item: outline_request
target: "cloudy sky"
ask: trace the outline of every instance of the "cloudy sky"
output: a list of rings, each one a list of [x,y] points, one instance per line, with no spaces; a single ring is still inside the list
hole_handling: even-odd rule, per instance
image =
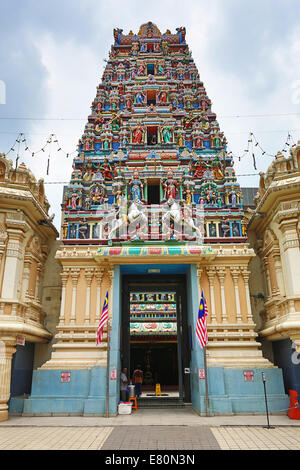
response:
[[[235,156],[235,167],[241,186],[257,186],[259,176],[246,176],[266,170],[272,159],[272,155],[285,148],[288,132],[296,142],[300,137],[300,0],[173,0],[155,0],[142,2],[134,0],[0,0],[0,152],[7,152],[13,145],[19,133],[23,133],[30,148],[34,151],[41,150],[50,134],[55,134],[62,150],[57,153],[57,143],[52,144],[49,171],[47,176],[48,149],[32,157],[21,142],[19,150],[20,160],[30,167],[37,177],[45,179],[47,196],[51,204],[50,213],[56,213],[54,223],[59,227],[63,183],[70,179],[73,158],[64,155],[75,151],[99,83],[113,38],[113,28],[120,27],[126,35],[131,30],[137,33],[141,24],[152,20],[163,33],[168,29],[175,33],[176,27],[185,26],[187,30],[186,38],[220,124],[229,142],[229,148]],[[260,144],[254,147],[256,159],[255,171],[251,151],[239,161],[238,156],[244,155],[250,131]],[[15,161],[17,151],[7,155]],[[260,147],[267,153],[263,156]]]

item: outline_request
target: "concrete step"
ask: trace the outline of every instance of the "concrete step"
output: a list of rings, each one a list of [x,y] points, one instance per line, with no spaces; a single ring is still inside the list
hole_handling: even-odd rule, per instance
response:
[[[184,408],[188,405],[185,403],[177,397],[142,397],[137,400],[138,409],[139,408]]]

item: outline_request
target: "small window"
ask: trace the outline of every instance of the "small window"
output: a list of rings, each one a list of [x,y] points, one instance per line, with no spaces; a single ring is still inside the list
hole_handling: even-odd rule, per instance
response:
[[[156,105],[156,91],[154,90],[147,90],[147,105]]]
[[[156,145],[157,143],[157,133],[158,127],[156,126],[148,126],[147,129],[147,145]]]
[[[149,74],[154,75],[155,73],[155,69],[154,64],[147,64],[147,75],[151,75]]]
[[[148,205],[156,204],[160,204],[160,187],[159,182],[152,184],[148,184],[147,193],[148,191],[148,196],[147,201]]]

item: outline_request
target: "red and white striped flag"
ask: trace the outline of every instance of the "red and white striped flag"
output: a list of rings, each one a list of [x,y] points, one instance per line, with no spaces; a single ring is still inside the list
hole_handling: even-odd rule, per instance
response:
[[[208,311],[206,301],[204,297],[203,291],[202,291],[199,310],[196,328],[196,334],[200,344],[203,349],[207,344],[208,342],[207,329],[207,317]]]
[[[97,332],[97,338],[96,345],[99,345],[101,342],[103,338],[103,330],[106,323],[108,319],[108,290],[104,301],[101,317]]]

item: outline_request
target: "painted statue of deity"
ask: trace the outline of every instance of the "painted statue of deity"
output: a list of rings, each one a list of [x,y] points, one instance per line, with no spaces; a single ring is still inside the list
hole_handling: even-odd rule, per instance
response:
[[[204,172],[205,168],[203,163],[199,161],[196,165],[195,170],[193,176],[193,178],[200,179],[202,179]]]
[[[180,130],[177,134],[177,144],[179,147],[183,147],[184,145],[184,143],[183,132],[180,132]]]
[[[221,224],[221,228],[224,237],[228,237],[230,234],[230,220],[225,217],[223,217]]]
[[[112,171],[111,165],[109,163],[107,159],[105,159],[103,164],[101,165],[100,170],[102,174],[104,179],[108,179],[111,180],[113,176]]]
[[[106,201],[104,188],[103,187],[102,185],[96,185],[98,184],[91,186],[91,196],[93,205],[102,205]]]
[[[186,204],[189,205],[191,205],[192,201],[192,195],[193,197],[192,191],[188,186],[184,191]]]
[[[143,93],[142,92],[138,92],[136,95],[136,104],[143,104],[145,100],[145,97]]]
[[[97,119],[95,121],[94,125],[94,129],[96,133],[100,133],[103,125],[104,123],[104,119],[100,111],[99,113],[98,111],[97,115]]]
[[[172,141],[172,133],[173,127],[167,124],[165,124],[165,125],[161,127],[161,132],[162,142],[165,143],[171,143]]]
[[[84,146],[84,150],[87,151],[93,150],[94,146],[94,137],[92,136],[86,136],[83,138]]]
[[[140,76],[145,74],[145,66],[142,64],[138,66],[138,75]]]
[[[118,208],[122,206],[122,201],[124,196],[123,189],[123,184],[124,183],[120,182],[113,188],[113,194],[115,198],[115,202]]]
[[[110,132],[105,132],[102,137],[103,146],[103,150],[104,149],[106,150],[111,148],[111,137],[109,133]]]
[[[210,184],[206,190],[205,189],[206,200],[208,204],[214,204],[216,201],[216,190],[215,192],[211,185]]]
[[[133,174],[133,177],[129,184],[130,188],[131,196],[132,201],[140,201],[142,200],[142,196],[143,184],[139,177],[139,175],[138,170],[135,170]]]
[[[222,172],[223,167],[222,163],[219,158],[219,157],[216,156],[212,161],[211,168],[214,178],[218,180],[222,180],[224,177],[223,170]]]
[[[125,98],[126,98],[126,107],[128,110],[131,109],[132,105],[132,99],[130,94],[127,94]]]
[[[74,191],[71,195],[71,208],[72,210],[76,210],[77,206],[77,202],[79,198],[79,195],[75,192]]]
[[[143,136],[144,132],[142,127],[141,124],[138,124],[136,128],[132,131],[132,142],[136,144],[140,144],[143,143]]]
[[[175,200],[177,189],[177,185],[178,185],[177,181],[173,178],[173,174],[172,171],[169,171],[167,180],[163,183],[163,187],[165,192],[165,198],[168,202],[171,199]]]
[[[158,96],[159,96],[159,100],[161,104],[165,104],[167,101],[167,95],[166,91],[161,91]]]

